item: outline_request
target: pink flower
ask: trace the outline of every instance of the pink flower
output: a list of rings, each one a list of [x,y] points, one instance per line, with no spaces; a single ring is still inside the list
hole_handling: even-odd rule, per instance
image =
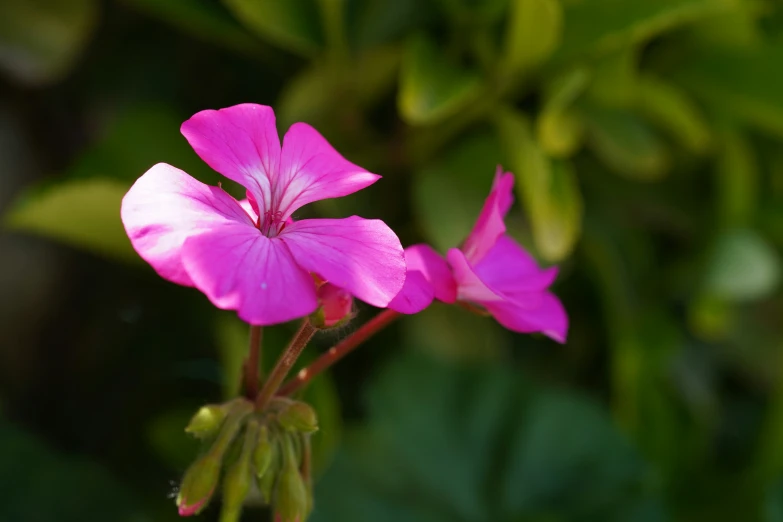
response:
[[[506,234],[504,218],[513,201],[513,174],[503,172],[499,167],[490,193],[473,229],[461,248],[451,248],[445,259],[427,244],[409,246],[405,251],[408,274],[402,292],[388,305],[391,309],[403,313],[415,313],[424,309],[436,298],[446,303],[459,302],[480,307],[490,314],[507,329],[523,333],[541,332],[559,342],[566,342],[568,320],[562,304],[548,289],[557,276],[557,268],[540,269],[532,256]]]
[[[315,129],[301,122],[291,126],[280,145],[273,110],[267,106],[244,104],[223,109],[200,111],[181,126],[182,133],[199,156],[216,171],[247,188],[247,200],[238,202],[220,188],[205,185],[168,164],[157,164],[147,171],[123,198],[121,217],[135,250],[164,278],[182,285],[196,287],[218,308],[236,310],[240,318],[254,325],[269,325],[308,315],[319,305],[312,273],[375,306],[385,307],[401,288],[405,277],[404,253],[397,237],[382,221],[359,218],[290,220],[293,212],[312,201],[348,195],[366,187],[381,178],[343,159]]]

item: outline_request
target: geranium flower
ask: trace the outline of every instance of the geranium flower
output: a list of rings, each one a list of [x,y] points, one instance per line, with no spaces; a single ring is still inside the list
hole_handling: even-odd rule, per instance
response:
[[[506,234],[504,219],[513,201],[513,175],[498,167],[492,188],[473,229],[461,248],[450,248],[445,259],[427,244],[413,245],[404,250],[408,272],[404,288],[388,307],[401,313],[411,314],[423,310],[435,299],[448,303],[458,302],[473,308],[477,307],[491,315],[506,328],[521,333],[541,332],[559,342],[565,342],[568,326],[567,316],[561,303],[548,289],[557,276],[557,267],[541,270],[532,256]]]
[[[397,237],[385,223],[353,216],[345,219],[307,219],[294,222],[290,217],[299,208],[314,201],[347,195],[373,184],[379,177],[343,159],[315,129],[301,122],[291,126],[280,145],[273,110],[268,106],[244,104],[223,109],[201,111],[182,124],[181,131],[198,155],[213,169],[245,187],[248,198],[240,203],[220,188],[206,185],[168,164],[157,164],[139,178],[123,199],[121,213],[124,226],[136,251],[163,277],[173,282],[201,290],[217,308],[236,310],[241,319],[255,325],[267,325],[286,321],[312,313],[318,305],[315,281],[311,274],[348,291],[353,295],[375,306],[385,307],[401,288],[405,277],[404,253]]]

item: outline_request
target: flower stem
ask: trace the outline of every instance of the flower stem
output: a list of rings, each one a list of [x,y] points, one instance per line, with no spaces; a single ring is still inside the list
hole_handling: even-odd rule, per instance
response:
[[[327,351],[307,367],[299,371],[296,376],[283,385],[278,391],[278,395],[291,395],[309,382],[316,376],[344,357],[369,338],[392,322],[402,314],[388,309],[380,313],[363,325],[354,333]]]
[[[251,398],[256,396],[258,392],[259,384],[260,360],[262,335],[262,327],[250,325],[248,356],[245,361],[244,368],[245,374],[244,378],[245,386],[245,392],[246,396]]]
[[[291,341],[289,345],[281,354],[256,398],[256,409],[260,411],[264,409],[270,400],[278,390],[283,381],[303,350],[317,330],[310,322],[309,318],[305,318],[300,328]]]

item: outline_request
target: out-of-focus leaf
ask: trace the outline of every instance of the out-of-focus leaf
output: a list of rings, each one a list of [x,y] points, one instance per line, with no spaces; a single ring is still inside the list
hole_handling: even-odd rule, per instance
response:
[[[312,437],[313,465],[316,476],[324,472],[332,461],[334,457],[342,437],[342,417],[339,396],[332,377],[327,373],[316,377],[303,394],[302,399],[307,402],[315,409],[318,418],[319,430]]]
[[[780,262],[779,255],[768,242],[755,231],[748,229],[737,229],[724,232],[718,239],[706,272],[705,289],[709,294],[732,301],[746,301],[758,299],[767,296],[776,289],[780,279]]]
[[[349,0],[347,10],[349,38],[357,49],[370,49],[376,46],[391,43],[414,31],[430,18],[437,13],[430,3],[417,0]]]
[[[499,146],[491,133],[479,132],[459,141],[449,154],[440,161],[425,168],[416,175],[413,187],[414,209],[417,217],[429,242],[436,248],[444,252],[448,249],[457,246],[465,239],[475,223],[484,200],[489,193],[496,166],[501,162],[502,155]]]
[[[424,36],[417,36],[408,42],[402,66],[398,99],[398,107],[403,118],[410,123],[416,125],[431,124],[455,113],[476,99],[479,93],[480,77],[475,72],[461,68],[449,62],[447,58],[441,55],[434,43]]]
[[[518,190],[530,219],[536,248],[543,258],[553,262],[561,260],[569,255],[580,235],[582,214],[582,201],[581,194],[574,171],[565,160],[552,161],[543,152],[533,136],[530,123],[523,115],[508,110],[498,114],[497,125],[501,141],[510,165],[516,176]]]
[[[758,201],[758,193],[760,181],[760,174],[754,153],[745,135],[738,129],[726,123],[719,131],[719,143],[716,167],[717,189],[719,213],[724,225],[730,227],[749,226],[754,218]]]
[[[0,66],[20,80],[34,85],[58,80],[73,66],[90,36],[98,14],[98,2],[94,0],[3,0],[0,4]]]
[[[327,475],[316,484],[316,508],[313,521],[372,521],[412,520],[421,522],[522,520],[621,521],[665,520],[663,510],[653,491],[646,486],[646,468],[596,404],[571,394],[536,388],[507,366],[472,364],[470,369],[440,366],[422,358],[400,358],[383,374],[370,393],[370,425],[356,433]],[[350,501],[339,493],[351,490]]]
[[[701,43],[713,46],[749,47],[760,44],[764,39],[758,19],[766,10],[762,2],[746,1],[734,1],[730,8],[717,15],[708,17],[694,24],[689,31],[689,36],[697,38]]]
[[[749,48],[731,48],[711,47],[702,49],[692,54],[688,60],[684,60],[680,69],[674,72],[674,76],[688,89],[714,106],[717,111],[729,113],[778,136],[783,138],[783,75],[776,73],[778,64],[783,63],[783,44]]]
[[[502,61],[504,69],[508,71],[525,71],[538,65],[548,58],[560,41],[562,28],[562,8],[559,0],[514,0],[510,5],[510,12],[506,30],[504,54]]]
[[[345,74],[336,74],[331,64],[324,62],[316,62],[293,79],[283,90],[277,106],[278,121],[281,128],[286,128],[294,122],[303,121],[315,124],[326,118],[334,118],[345,112],[345,105],[334,103],[335,98],[350,93],[350,101],[360,106],[369,106],[393,89],[400,62],[400,53],[396,48],[385,47],[373,49],[361,54],[349,67]]]
[[[105,179],[92,179],[67,181],[42,190],[32,191],[16,202],[4,218],[5,225],[13,229],[24,231],[47,237],[115,259],[132,262],[140,260],[130,244],[120,219],[120,203],[129,187],[126,183]]]
[[[543,150],[549,155],[555,157],[568,157],[578,149],[582,142],[584,131],[584,123],[581,115],[573,106],[574,102],[587,86],[589,79],[589,74],[586,69],[581,67],[572,70],[555,79],[547,90],[546,99],[543,108],[536,121],[537,138]]]
[[[710,129],[696,105],[679,89],[674,85],[658,78],[648,75],[640,79],[636,93],[638,110],[663,130],[667,132],[680,144],[685,148],[695,154],[703,154],[710,147],[712,138]]]
[[[627,107],[633,103],[638,83],[638,50],[636,46],[629,46],[613,52],[598,59],[591,69],[591,80],[588,91],[589,97],[600,105],[616,107]]]
[[[768,487],[765,497],[765,500],[763,508],[763,522],[783,522],[783,478],[779,478]]]
[[[242,23],[255,32],[282,47],[303,54],[312,54],[318,51],[323,45],[324,37],[322,32],[318,8],[315,0],[223,0],[224,3]]]
[[[511,0],[434,0],[434,2],[440,6],[442,12],[457,23],[464,23],[468,21],[476,23],[488,24],[498,20],[504,13]]]
[[[249,350],[249,327],[232,314],[226,313],[219,316],[215,328],[215,334],[220,362],[221,374],[222,396],[225,401],[240,395],[243,373],[243,364]]]
[[[634,114],[625,110],[602,107],[593,104],[583,106],[587,128],[587,137],[592,149],[608,167],[621,175],[644,181],[658,180],[667,173],[670,165],[669,154],[664,144],[649,126]]]
[[[122,0],[126,3],[148,14],[159,18],[195,36],[238,51],[251,52],[258,49],[258,42],[233,18],[216,4],[211,2],[187,0]]]
[[[710,16],[729,8],[733,2],[729,0],[636,0],[629,2],[622,0],[578,0],[565,2],[564,17],[563,40],[553,59],[559,61],[566,60],[588,53],[607,52],[644,41],[672,28]]]
[[[199,448],[199,441],[185,432],[185,428],[196,411],[195,407],[193,410],[180,409],[166,412],[151,420],[146,429],[147,441],[162,461],[166,463],[171,469],[186,469],[195,457]]]
[[[55,452],[36,437],[15,428],[6,421],[0,421],[0,461],[4,462],[0,469],[0,489],[3,493],[3,501],[0,505],[0,521],[44,521],[83,522],[87,520],[111,520],[119,522],[139,522],[147,520],[139,508],[136,500],[120,481],[98,465],[85,457],[65,456]],[[84,492],[101,492],[87,501],[84,496]]]

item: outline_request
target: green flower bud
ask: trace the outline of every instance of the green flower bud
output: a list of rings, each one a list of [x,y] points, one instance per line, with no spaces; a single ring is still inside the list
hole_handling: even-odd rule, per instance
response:
[[[314,410],[310,405],[303,402],[296,401],[292,401],[280,411],[277,416],[278,423],[286,430],[307,433],[311,433],[318,430],[317,416]]]
[[[191,419],[184,431],[198,438],[206,438],[215,434],[222,424],[226,417],[226,405],[206,405],[201,408]]]
[[[223,487],[223,501],[220,521],[225,522],[239,521],[243,504],[250,490],[252,476],[251,462],[258,437],[259,425],[256,420],[252,420],[247,423],[244,435],[240,454],[237,460],[230,466],[225,475]]]
[[[207,505],[213,494],[218,482],[222,462],[220,458],[216,458],[208,454],[195,462],[189,467],[183,479],[176,501],[180,516],[190,516],[200,513]]]
[[[275,486],[277,482],[278,476],[283,464],[283,460],[278,433],[272,432],[269,442],[271,447],[270,452],[269,463],[263,475],[257,473],[258,481],[258,486],[264,501],[268,504],[272,503],[272,497]]]
[[[274,511],[280,522],[300,522],[304,521],[308,511],[308,497],[306,485],[300,473],[290,438],[285,436],[285,451],[283,467],[279,475],[275,498]]]
[[[263,477],[269,468],[272,461],[273,453],[273,445],[269,435],[269,431],[266,425],[260,427],[258,434],[258,438],[254,452],[254,463],[256,475],[259,478]]]

